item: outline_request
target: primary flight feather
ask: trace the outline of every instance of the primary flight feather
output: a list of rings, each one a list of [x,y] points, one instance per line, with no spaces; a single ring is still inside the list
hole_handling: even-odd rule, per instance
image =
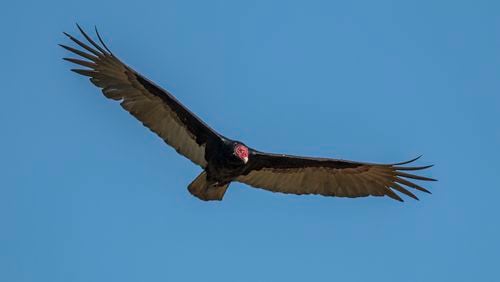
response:
[[[195,196],[203,200],[221,200],[232,180],[274,192],[294,194],[314,194],[341,197],[388,196],[399,201],[404,201],[395,191],[419,200],[407,187],[429,193],[426,189],[412,182],[413,180],[434,181],[434,179],[413,174],[408,172],[426,169],[432,166],[405,166],[418,158],[406,162],[390,164],[376,164],[324,158],[313,158],[260,152],[238,141],[232,140],[216,132],[177,100],[172,94],[158,86],[122,62],[109,50],[96,29],[96,34],[100,43],[99,45],[77,25],[86,43],[66,33],[63,33],[85,51],[64,45],[59,45],[81,58],[63,58],[84,68],[71,70],[77,73],[90,77],[90,81],[100,89],[107,98],[119,101],[120,105],[171,146],[179,153],[205,170],[188,186],[188,190]]]

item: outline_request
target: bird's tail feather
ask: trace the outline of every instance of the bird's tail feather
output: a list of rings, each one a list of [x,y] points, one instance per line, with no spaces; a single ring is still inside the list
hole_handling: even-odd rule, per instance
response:
[[[229,185],[228,183],[221,185],[214,184],[214,183],[207,180],[207,175],[205,171],[203,171],[188,187],[188,189],[191,194],[204,201],[217,200],[221,201]]]

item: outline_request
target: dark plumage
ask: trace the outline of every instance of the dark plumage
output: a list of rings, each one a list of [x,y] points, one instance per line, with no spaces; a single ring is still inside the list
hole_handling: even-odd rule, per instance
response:
[[[388,196],[399,201],[403,201],[394,191],[400,192],[418,200],[406,187],[429,193],[431,192],[407,179],[434,181],[433,179],[408,173],[407,171],[423,170],[432,166],[411,167],[403,166],[416,160],[393,164],[374,164],[322,158],[312,158],[264,153],[253,149],[240,142],[232,140],[217,133],[177,100],[172,94],[156,85],[123,63],[109,50],[96,30],[100,45],[95,42],[78,26],[79,30],[92,47],[70,35],[65,33],[71,40],[87,52],[63,45],[62,47],[86,60],[68,58],[64,59],[86,68],[71,70],[77,73],[90,77],[90,81],[101,89],[106,97],[120,102],[121,106],[159,136],[179,153],[205,170],[187,187],[191,193],[202,200],[221,200],[229,185],[233,181],[242,182],[255,187],[277,192],[296,194],[315,194],[342,197]]]

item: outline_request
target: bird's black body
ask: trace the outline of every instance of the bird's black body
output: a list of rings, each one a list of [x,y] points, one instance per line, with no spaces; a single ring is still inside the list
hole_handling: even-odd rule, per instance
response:
[[[101,45],[97,44],[78,26],[82,34],[93,48],[72,36],[65,33],[71,40],[88,52],[62,45],[62,47],[85,59],[65,58],[66,60],[87,68],[72,70],[76,73],[90,77],[90,81],[101,89],[106,97],[120,102],[121,106],[159,136],[179,153],[201,167],[203,171],[188,187],[189,191],[198,198],[205,200],[221,200],[231,182],[235,181],[245,183],[251,186],[276,192],[298,194],[314,194],[343,197],[386,196],[402,201],[394,190],[416,199],[417,197],[401,185],[431,193],[407,178],[428,181],[433,179],[404,172],[429,168],[430,166],[413,167],[401,166],[413,161],[391,164],[375,164],[326,158],[316,158],[264,153],[250,148],[241,142],[232,140],[221,135],[211,128],[181,103],[171,94],[120,61],[106,46],[96,31]]]
[[[230,182],[234,180],[238,176],[242,174],[246,170],[246,165],[239,158],[234,155],[234,147],[239,144],[243,144],[240,142],[234,141],[224,137],[223,136],[219,142],[215,142],[218,144],[211,150],[207,150],[207,155],[206,155],[208,164],[205,170],[207,171],[208,179],[223,183]]]

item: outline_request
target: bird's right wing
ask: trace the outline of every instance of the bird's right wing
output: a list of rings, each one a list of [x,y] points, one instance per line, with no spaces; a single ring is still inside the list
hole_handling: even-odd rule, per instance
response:
[[[347,197],[388,196],[399,201],[403,201],[393,190],[400,192],[418,200],[416,196],[401,185],[429,193],[426,189],[408,180],[412,179],[428,181],[435,181],[433,179],[404,172],[426,169],[432,166],[413,167],[404,165],[416,160],[393,164],[376,164],[321,158],[313,158],[273,154],[252,151],[250,155],[246,170],[236,180],[254,187],[276,192],[295,194],[317,194],[326,196]]]
[[[65,58],[66,60],[87,68],[85,69],[72,69],[76,73],[90,77],[90,81],[102,90],[103,94],[108,98],[119,101],[121,106],[159,136],[168,144],[172,146],[176,151],[202,167],[205,168],[207,164],[205,157],[205,149],[208,141],[221,137],[217,133],[179,102],[172,94],[156,85],[123,63],[109,51],[96,30],[101,46],[96,43],[78,26],[80,31],[93,48],[72,36],[65,33],[72,41],[87,51],[86,52],[64,45],[62,47],[85,59]]]

